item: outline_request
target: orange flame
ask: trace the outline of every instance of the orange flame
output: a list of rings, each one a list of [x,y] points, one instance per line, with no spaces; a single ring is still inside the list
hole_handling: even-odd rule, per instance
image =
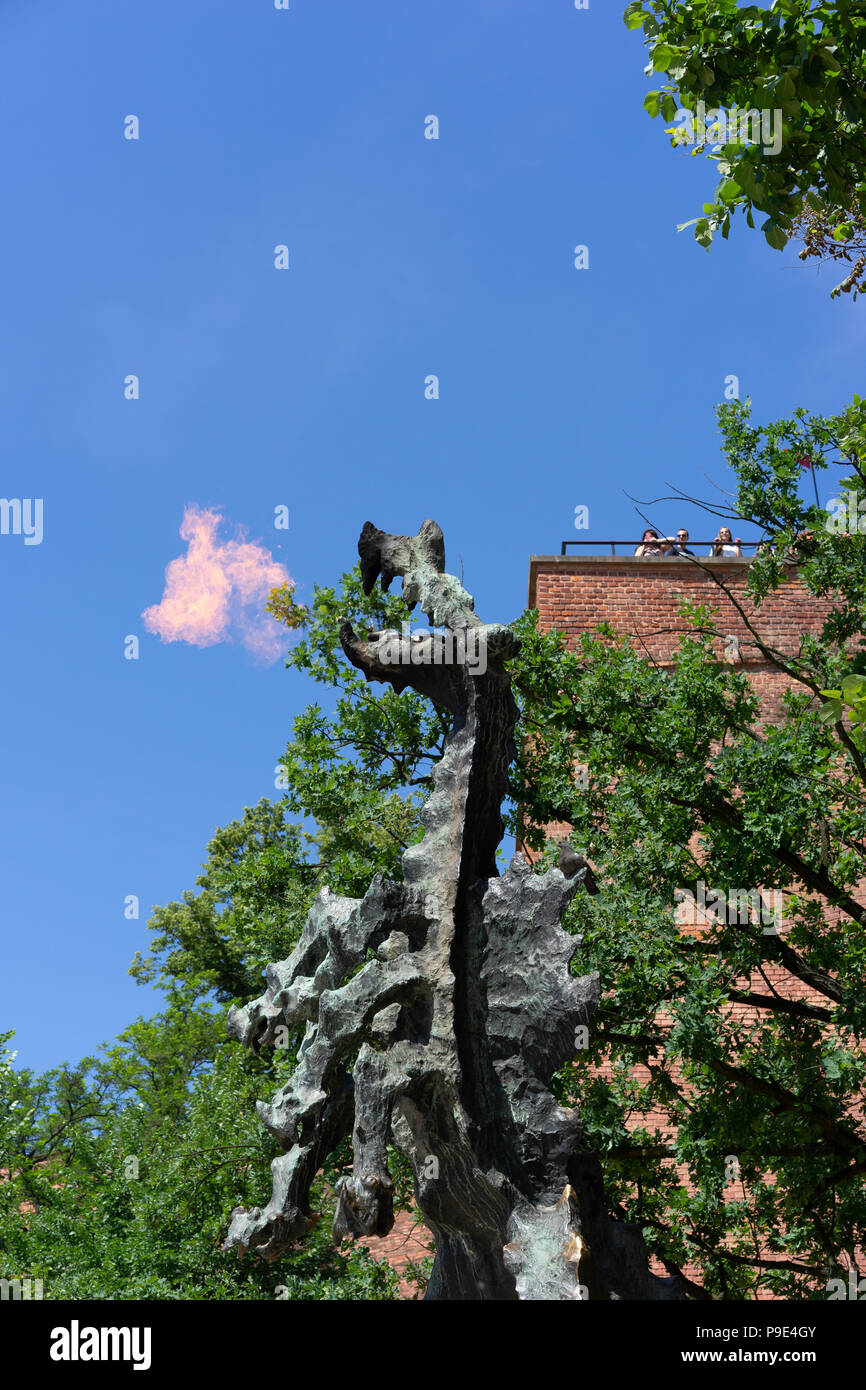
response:
[[[218,510],[186,506],[179,535],[188,542],[187,552],[171,561],[166,567],[164,594],[159,604],[147,608],[142,615],[147,630],[158,635],[163,642],[183,641],[203,648],[233,639],[233,632],[256,660],[271,663],[285,650],[285,633],[277,621],[262,611],[270,589],[293,581],[285,566],[276,561],[262,544],[245,540],[242,528],[238,528],[239,539],[221,542],[217,531],[223,519]]]

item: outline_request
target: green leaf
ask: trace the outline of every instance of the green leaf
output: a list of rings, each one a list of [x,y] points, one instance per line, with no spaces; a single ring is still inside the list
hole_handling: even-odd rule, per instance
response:
[[[843,712],[843,706],[841,700],[831,699],[821,707],[817,716],[821,722],[827,724],[835,724],[842,718]]]
[[[668,46],[662,43],[657,45],[652,51],[651,58],[653,69],[658,72],[667,72],[670,65],[673,63],[675,55],[673,50]]]
[[[825,47],[820,47],[815,52],[815,56],[817,56],[825,69],[831,72],[841,72],[841,66],[835,54]]]
[[[738,187],[746,194],[753,196],[755,192],[755,172],[752,164],[749,160],[745,159],[740,161],[734,166],[733,175]]]
[[[852,703],[856,700],[866,699],[866,677],[854,674],[845,677],[842,682],[841,691],[842,697],[846,703]]]
[[[697,220],[695,227],[695,239],[708,250],[711,243],[713,234],[710,228],[710,224],[708,218],[702,218]]]
[[[839,1080],[842,1074],[842,1070],[838,1056],[835,1052],[830,1054],[825,1054],[822,1060],[823,1069],[825,1074],[829,1080]]]
[[[644,13],[640,3],[632,3],[627,8],[623,16],[626,27],[631,30],[639,29],[642,26],[644,18]]]
[[[764,232],[765,238],[770,246],[778,250],[784,250],[788,242],[788,237],[782,228],[772,219],[768,219],[762,229]]]
[[[652,118],[659,115],[660,97],[659,91],[651,91],[646,94],[643,104],[644,108]]]

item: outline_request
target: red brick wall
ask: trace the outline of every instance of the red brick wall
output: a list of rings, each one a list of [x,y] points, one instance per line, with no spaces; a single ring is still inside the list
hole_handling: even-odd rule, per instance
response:
[[[764,641],[788,655],[796,652],[803,631],[818,631],[830,605],[809,595],[791,566],[789,579],[757,609],[744,594],[749,562],[731,559],[700,559],[701,569],[686,559],[648,559],[628,557],[570,556],[562,557],[531,557],[529,606],[539,609],[540,623],[545,630],[555,626],[571,640],[605,620],[633,636],[654,660],[668,664],[683,624],[676,611],[683,599],[717,607],[721,630],[738,638],[745,664],[773,677],[770,683],[782,681],[764,661],[737,610],[714,581],[713,575],[724,576]],[[717,651],[722,657],[725,644],[718,642]]]

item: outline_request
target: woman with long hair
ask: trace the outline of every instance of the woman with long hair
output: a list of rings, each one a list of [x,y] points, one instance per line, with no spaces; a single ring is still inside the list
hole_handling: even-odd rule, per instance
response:
[[[733,541],[729,526],[724,526],[719,528],[716,538],[712,544],[709,554],[716,557],[742,557],[740,537]]]
[[[648,528],[643,534],[642,540],[635,549],[634,556],[660,556],[666,553],[667,545],[661,543],[655,530]]]

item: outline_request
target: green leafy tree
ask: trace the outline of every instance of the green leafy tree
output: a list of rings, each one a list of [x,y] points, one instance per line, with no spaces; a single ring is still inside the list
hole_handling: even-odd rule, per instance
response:
[[[176,1073],[183,1047],[170,1056],[180,1028],[171,1012],[110,1049],[99,1062],[89,1059],[66,1075],[61,1068],[41,1079],[24,1072],[5,1074],[0,1105],[20,1118],[2,1130],[2,1161],[8,1179],[0,1185],[0,1262],[2,1277],[42,1279],[44,1298],[84,1300],[394,1299],[398,1281],[386,1264],[371,1259],[363,1247],[332,1250],[327,1229],[340,1156],[316,1186],[324,1217],[305,1246],[272,1265],[238,1259],[221,1248],[233,1205],[254,1202],[267,1180],[275,1149],[259,1122],[254,1103],[272,1090],[274,1071],[224,1040],[189,1084],[182,1110],[176,1111]],[[163,1036],[163,1058],[153,1056],[153,1041]],[[143,1053],[151,1055],[152,1073],[141,1073]],[[274,1062],[277,1075],[289,1065],[285,1055]]]
[[[651,116],[674,122],[678,110],[697,114],[701,102],[706,113],[764,111],[774,114],[779,126],[759,139],[737,119],[733,139],[727,125],[721,146],[706,122],[691,125],[692,153],[704,152],[717,162],[719,179],[714,199],[704,204],[702,217],[694,219],[696,240],[708,249],[717,230],[727,239],[734,211],[744,210],[748,224],[754,227],[753,210],[766,215],[761,228],[769,245],[782,250],[795,232],[809,232],[798,219],[809,213],[817,218],[803,244],[806,253],[828,255],[827,238],[843,247],[857,242],[866,208],[866,153],[862,133],[866,115],[866,11],[854,0],[777,0],[769,6],[746,5],[730,0],[637,0],[624,11],[627,27],[642,30],[650,53],[646,72],[668,78],[664,85],[648,93],[643,104]],[[683,143],[685,124],[668,128],[674,145]]]
[[[761,656],[788,678],[783,722],[762,727],[758,700],[745,673],[718,656],[728,623],[709,605],[683,608],[683,632],[672,668],[660,668],[610,628],[584,635],[574,651],[529,615],[518,624],[524,643],[516,678],[524,710],[524,734],[515,787],[527,842],[541,848],[547,822],[567,821],[596,868],[602,892],[574,899],[570,920],[581,940],[576,969],[600,968],[604,992],[592,1046],[562,1079],[562,1098],[580,1103],[590,1141],[601,1151],[618,1210],[643,1224],[651,1245],[671,1272],[696,1264],[695,1297],[749,1298],[760,1286],[789,1297],[826,1297],[826,1282],[854,1265],[866,1231],[866,1136],[859,1107],[866,1070],[864,1047],[866,791],[862,730],[855,722],[865,662],[866,536],[827,527],[827,515],[798,497],[801,458],[820,469],[829,456],[855,457],[852,495],[866,496],[866,480],[856,459],[866,452],[866,408],[857,400],[840,418],[808,418],[804,412],[761,429],[750,424],[748,404],[719,409],[724,448],[739,483],[734,505],[716,514],[755,523],[768,539],[748,572],[752,604],[744,605],[718,568],[705,567],[728,604],[739,607]],[[803,634],[797,653],[782,652],[762,629],[760,602],[787,584],[795,566],[808,591],[829,601],[829,613],[818,635]],[[698,892],[698,881],[723,888],[725,908],[700,937],[684,934],[674,921],[675,904]],[[786,930],[776,933],[736,890],[743,886],[783,894]],[[575,788],[575,759],[590,769],[587,789]],[[632,1129],[627,1119],[652,1112],[661,1118]]]
[[[314,704],[295,722],[293,737],[282,760],[287,783],[286,804],[293,814],[314,818],[322,881],[341,893],[363,895],[376,870],[399,877],[401,853],[420,836],[419,807],[432,788],[431,767],[441,755],[450,720],[446,712],[434,708],[414,691],[377,693],[344,657],[339,641],[339,627],[348,620],[361,637],[373,630],[400,630],[410,619],[399,593],[383,594],[378,586],[365,596],[357,568],[343,577],[339,593],[332,587],[316,587],[301,641],[290,651],[286,664],[336,692],[336,706],[330,715]]]

